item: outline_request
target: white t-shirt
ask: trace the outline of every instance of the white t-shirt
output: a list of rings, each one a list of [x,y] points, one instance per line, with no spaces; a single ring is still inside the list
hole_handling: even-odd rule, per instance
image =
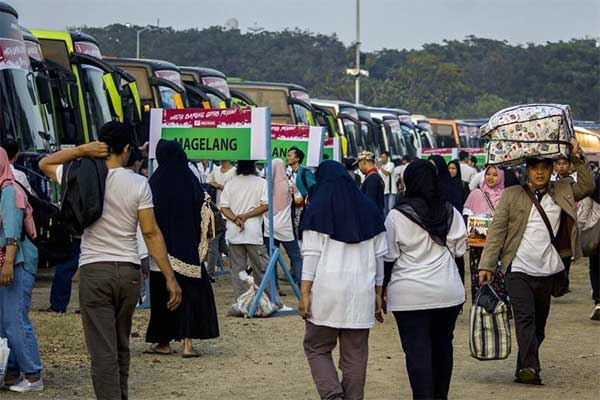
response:
[[[204,177],[203,175],[197,166],[191,162],[188,162],[188,166],[191,171],[201,184],[204,183]]]
[[[11,164],[11,169],[16,180],[27,189],[29,193],[33,193],[32,189],[25,173],[24,172],[17,169]]]
[[[404,165],[400,165],[394,168],[394,173],[396,176],[396,180],[400,177],[404,178],[403,177],[404,171],[405,171],[408,164]]]
[[[478,172],[476,169],[467,164],[460,162],[459,162],[461,173],[462,180],[467,183],[470,183],[473,178]]]
[[[388,311],[406,311],[445,308],[462,304],[465,300],[465,291],[454,258],[462,256],[466,250],[467,231],[462,217],[459,212],[455,209],[451,228],[448,233],[446,242],[447,247],[436,244],[427,232],[400,212],[394,209],[388,215],[385,223],[388,246],[388,253],[384,259],[389,262],[395,262],[390,282],[387,288]]]
[[[536,207],[532,204],[527,224],[520,244],[511,267],[511,272],[522,272],[532,276],[548,276],[559,272],[564,269],[564,265],[558,252],[552,244],[548,230],[543,220]],[[560,222],[561,207],[555,202],[550,195],[545,194],[540,203],[545,212],[552,227],[554,235],[558,233]]]
[[[303,231],[302,254],[305,258],[318,257],[317,266],[303,265],[307,270],[303,272],[303,280],[313,280],[313,285],[311,291],[311,315],[310,322],[317,325],[343,329],[366,329],[374,326],[375,296],[375,285],[381,286],[383,282],[383,264],[382,259],[387,252],[387,245],[384,232],[374,238],[355,244],[350,244],[334,240],[327,235],[314,231]]]
[[[273,218],[275,228],[274,231],[274,238],[282,242],[287,242],[295,240],[292,219],[292,214],[291,210],[292,202],[291,202],[282,210],[274,215]],[[264,237],[269,237],[270,232],[269,223],[268,213],[263,214],[264,230]]]
[[[138,210],[153,208],[152,193],[146,178],[124,168],[116,168],[108,170],[102,216],[93,224],[84,231],[81,241],[81,253],[79,261],[79,266],[97,262],[128,262],[140,265],[141,260],[138,250],[137,234],[138,222]],[[59,166],[56,172],[58,182],[62,180],[63,167]]]
[[[485,176],[485,172],[486,170],[485,169],[475,174],[477,175],[474,175],[469,184],[469,188],[471,192],[478,188],[483,181]]]
[[[384,184],[384,194],[397,194],[396,179],[395,168],[394,163],[390,161],[380,167],[379,174],[383,180]],[[383,169],[392,175],[386,175],[380,170]]]
[[[236,175],[226,184],[220,199],[219,208],[229,208],[236,215],[240,215],[251,211],[262,205],[268,204],[267,184],[265,180],[255,175],[243,176],[245,175]],[[232,244],[248,244],[259,245],[263,244],[262,226],[263,216],[258,216],[249,219],[245,222],[243,231],[232,221],[227,218],[226,227],[226,240]]]
[[[222,172],[222,167],[217,167],[208,175],[208,182],[215,182],[221,185],[225,186],[227,182],[229,182],[232,178],[236,176],[236,167],[231,167],[227,172]],[[220,203],[220,198],[222,194],[222,190],[217,190],[216,201],[215,203],[218,204]]]

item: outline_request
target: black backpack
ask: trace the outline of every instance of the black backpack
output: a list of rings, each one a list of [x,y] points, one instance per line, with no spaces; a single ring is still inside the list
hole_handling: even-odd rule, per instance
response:
[[[63,165],[63,170],[61,186],[61,199],[60,218],[66,229],[70,234],[77,235],[81,235],[85,229],[91,225],[102,216],[104,201],[104,197],[106,182],[108,171],[104,160],[86,158],[82,158]]]

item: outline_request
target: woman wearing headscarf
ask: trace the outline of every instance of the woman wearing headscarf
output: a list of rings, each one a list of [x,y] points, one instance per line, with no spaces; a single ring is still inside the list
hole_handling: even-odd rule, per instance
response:
[[[470,193],[464,206],[463,213],[465,217],[477,215],[493,217],[497,205],[504,190],[505,174],[501,168],[494,166],[489,166],[485,171],[484,179],[479,188]],[[469,255],[471,278],[471,299],[473,303],[476,298],[476,293],[479,287],[478,274],[478,267],[483,247],[477,247],[469,246]]]
[[[383,216],[379,207],[362,193],[342,165],[334,161],[325,161],[318,167],[315,185],[312,189],[310,202],[304,213],[301,228],[303,235],[302,251],[304,258],[299,314],[306,320],[304,343],[304,350],[321,399],[363,399],[368,355],[368,335],[376,320],[383,321],[381,310],[381,292],[383,281],[383,257],[387,252]],[[340,359],[339,366],[344,375],[341,384],[331,354],[339,340],[340,346]]]
[[[204,201],[203,192],[197,179],[189,168],[186,154],[178,142],[162,140],[157,145],[156,155],[159,166],[149,180],[153,195],[154,209],[158,225],[162,232],[177,280],[182,289],[182,304],[174,311],[170,311],[166,306],[169,297],[164,278],[152,259],[150,266],[150,292],[151,314],[146,336],[146,342],[155,344],[148,352],[162,354],[171,354],[170,342],[174,340],[183,341],[183,358],[198,356],[193,347],[192,339],[208,339],[218,337],[219,333],[216,309],[212,290],[207,272],[201,263],[198,250],[201,237],[201,207]],[[186,265],[188,268],[185,272],[180,265]],[[196,273],[189,274],[190,267]]]
[[[504,178],[505,174],[503,170],[495,166],[489,166],[485,171],[484,180],[479,188],[470,193],[463,207],[463,215],[493,215],[494,212],[504,190]]]
[[[403,350],[406,356],[406,365],[414,399],[447,399],[453,365],[453,349],[452,345],[455,323],[465,299],[464,289],[455,262],[455,257],[463,255],[466,249],[466,228],[461,215],[442,195],[440,178],[433,163],[423,160],[415,160],[408,165],[404,174],[406,194],[389,214],[385,224],[389,252],[386,256],[387,310],[392,312],[396,320]]]
[[[274,237],[276,247],[283,246],[290,260],[293,277],[297,284],[300,284],[302,271],[302,260],[299,246],[294,234],[294,230],[292,218],[292,204],[294,200],[294,195],[300,196],[295,184],[291,183],[287,176],[284,162],[279,159],[272,160],[273,192],[273,203]],[[270,231],[268,213],[265,213],[263,217],[264,225],[264,233],[265,243],[268,243]]]
[[[23,392],[43,390],[42,368],[36,335],[29,314],[32,291],[35,284],[35,275],[37,271],[38,251],[29,238],[35,239],[36,233],[32,209],[22,188],[18,185],[12,172],[7,154],[4,149],[0,148],[0,188],[1,192],[0,207],[0,267],[0,337],[7,338],[10,353],[6,370],[5,385],[10,387],[12,391]],[[21,380],[22,374],[26,378]]]
[[[459,162],[455,160],[451,160],[448,164],[447,168],[450,175],[450,179],[448,183],[448,200],[458,211],[462,213],[464,204],[469,194],[469,188],[467,183],[462,180],[461,170]]]

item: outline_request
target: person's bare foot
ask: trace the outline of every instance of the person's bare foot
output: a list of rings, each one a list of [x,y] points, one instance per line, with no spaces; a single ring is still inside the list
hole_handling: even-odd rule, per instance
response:
[[[194,350],[192,340],[188,338],[184,339],[183,340],[183,352],[182,357],[185,358],[195,358],[200,357],[200,354],[198,353]]]

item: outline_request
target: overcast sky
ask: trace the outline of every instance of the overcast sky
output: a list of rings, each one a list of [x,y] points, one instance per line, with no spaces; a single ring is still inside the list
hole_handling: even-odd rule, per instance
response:
[[[418,48],[425,43],[440,42],[444,39],[461,39],[470,34],[482,37],[505,40],[513,44],[539,43],[591,36],[600,38],[600,0],[361,0],[361,41],[365,50],[374,50],[385,48]],[[335,33],[346,45],[355,40],[355,0],[4,0],[19,11],[21,24],[31,28],[63,29],[67,26],[103,26],[114,23],[155,24],[160,18],[160,26],[170,26],[176,29],[201,28],[213,25],[224,25],[230,18],[236,18],[242,31],[249,27],[258,26],[270,30],[297,28],[326,34]]]

